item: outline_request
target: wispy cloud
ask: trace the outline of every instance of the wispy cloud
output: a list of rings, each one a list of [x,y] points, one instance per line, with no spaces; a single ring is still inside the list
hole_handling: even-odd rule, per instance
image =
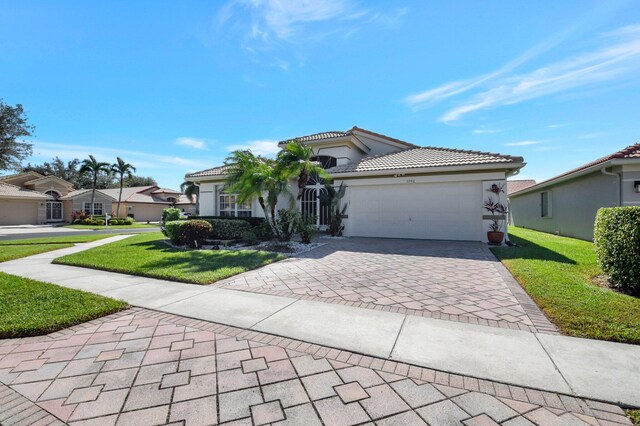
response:
[[[186,146],[194,149],[203,150],[207,148],[207,144],[204,140],[186,137],[180,137],[175,140],[175,144],[183,146]]]
[[[503,144],[506,146],[526,146],[537,145],[542,143],[545,141],[533,140],[522,140],[524,141],[513,142]]]
[[[228,146],[227,149],[230,152],[238,150],[248,150],[252,151],[252,153],[263,156],[271,156],[275,154],[281,150],[278,146],[278,141],[272,140],[255,140],[246,142],[246,143]]]
[[[500,129],[480,128],[476,129],[475,129],[471,132],[474,134],[482,135],[483,134],[493,134],[498,133],[503,131],[504,130]]]
[[[397,28],[409,10],[405,8],[398,8],[387,11],[376,11],[360,6],[356,0],[235,0],[231,0],[218,10],[216,25],[218,32],[240,37],[240,46],[252,55],[255,61],[288,71],[293,62],[303,67],[305,61],[303,51],[310,45],[332,36],[351,37],[367,26],[376,26],[380,28]]]
[[[529,51],[495,71],[469,80],[449,82],[444,85],[405,97],[405,102],[414,109],[419,109],[472,90],[472,94],[442,115],[440,121],[447,123],[456,121],[473,112],[507,105],[511,105],[533,99],[565,92],[610,81],[640,69],[640,25],[634,25],[601,35],[597,41],[601,46],[589,52],[574,55],[523,74],[511,75],[515,69],[559,43],[562,37],[552,40]]]
[[[113,148],[107,148],[95,146],[74,145],[35,141],[32,158],[47,161],[57,156],[66,161],[76,158],[82,159],[88,157],[90,154],[95,156],[100,161],[114,161],[116,157],[123,157],[126,161],[131,163],[139,169],[165,169],[168,167],[180,167],[188,171],[192,171],[206,167],[207,163],[200,161],[178,156],[149,154],[148,152],[143,152]]]
[[[579,136],[580,139],[594,139],[599,138],[605,136],[605,133],[599,132],[595,132],[593,133],[589,133]]]

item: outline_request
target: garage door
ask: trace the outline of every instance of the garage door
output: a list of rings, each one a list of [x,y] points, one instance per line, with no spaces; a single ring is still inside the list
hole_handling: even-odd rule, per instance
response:
[[[39,200],[0,200],[0,225],[13,225],[38,224],[38,210]]]
[[[482,186],[480,181],[470,182],[428,183],[370,186],[349,186],[350,200],[348,215],[350,235],[355,236],[399,238],[459,240],[480,241],[482,232]]]

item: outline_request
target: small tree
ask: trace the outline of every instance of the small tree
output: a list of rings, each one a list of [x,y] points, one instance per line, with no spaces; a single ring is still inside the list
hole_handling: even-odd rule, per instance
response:
[[[18,141],[18,138],[29,137],[35,128],[27,123],[27,118],[24,113],[22,105],[18,104],[14,107],[7,104],[0,99],[0,170],[20,170],[21,162],[32,153],[32,144]]]
[[[195,182],[189,181],[184,181],[180,186],[181,190],[188,199],[189,201],[193,203],[195,198],[196,204],[195,203],[196,210],[196,214],[199,214],[199,186]]]
[[[125,162],[121,157],[117,157],[117,162],[111,166],[111,172],[119,176],[119,193],[116,213],[116,217],[120,217],[120,210],[122,194],[124,183],[125,176],[131,178],[136,170],[134,166],[130,164]]]
[[[301,199],[305,188],[310,178],[314,176],[330,182],[331,176],[327,173],[319,162],[312,160],[315,156],[311,147],[305,145],[297,139],[295,139],[288,142],[282,151],[278,152],[277,161],[284,171],[287,178],[297,179],[298,192],[297,199]]]
[[[342,181],[337,190],[333,185],[327,184],[325,185],[326,193],[323,193],[319,196],[322,202],[330,204],[329,232],[331,236],[342,236],[344,228],[342,221],[346,213],[347,205],[341,206],[341,200],[344,196],[346,191],[346,186]]]
[[[90,215],[93,219],[94,211],[94,207],[95,195],[97,184],[98,178],[101,173],[110,173],[110,167],[109,163],[103,162],[98,162],[93,155],[89,155],[88,159],[83,160],[78,173],[83,174],[89,173],[91,177],[92,181],[92,189],[90,211]]]
[[[270,159],[255,155],[250,151],[239,150],[234,152],[226,159],[225,164],[230,171],[226,181],[226,191],[237,195],[236,202],[243,203],[249,200],[257,199],[273,232],[276,237],[281,237],[278,227],[276,213],[279,195],[287,195],[293,205],[293,201],[288,186],[288,174],[280,163]]]

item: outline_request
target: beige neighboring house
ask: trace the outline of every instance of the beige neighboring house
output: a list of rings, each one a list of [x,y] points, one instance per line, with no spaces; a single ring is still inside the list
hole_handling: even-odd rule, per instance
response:
[[[35,172],[27,172],[0,177],[0,226],[33,224],[68,223],[72,221],[72,212],[83,211],[88,214],[91,210],[91,189],[74,190],[72,184],[54,176],[44,176]],[[144,186],[140,187],[123,188],[120,216],[125,217],[129,216],[140,222],[159,221],[164,208],[174,206],[188,213],[195,214],[195,203],[191,203],[184,195],[177,191],[156,186]],[[95,190],[94,215],[115,214],[120,188]]]
[[[600,207],[629,206],[640,206],[640,144],[636,144],[534,185],[530,185],[509,193],[510,219],[513,225],[586,240],[592,240],[596,213]]]
[[[314,160],[320,162],[338,186],[343,181],[347,187],[342,203],[347,205],[344,235],[349,236],[486,241],[490,220],[483,208],[483,202],[490,196],[492,187],[505,187],[507,177],[515,175],[524,164],[522,157],[475,151],[433,147],[423,147],[364,129],[355,127],[345,131],[329,131],[296,138],[312,148],[315,155]],[[225,192],[225,181],[228,171],[226,167],[220,166],[186,175],[186,179],[197,183],[200,188],[200,211],[202,216],[226,216],[234,217],[264,216],[256,200],[242,204],[236,202],[236,196]],[[319,197],[326,189],[322,183],[311,178],[296,206],[302,213],[315,215],[319,229],[327,228],[330,218],[330,206]],[[297,195],[297,184],[291,181],[290,188],[292,193]],[[280,208],[287,208],[287,201],[284,196],[279,203]],[[279,146],[284,147],[288,141],[282,141]]]

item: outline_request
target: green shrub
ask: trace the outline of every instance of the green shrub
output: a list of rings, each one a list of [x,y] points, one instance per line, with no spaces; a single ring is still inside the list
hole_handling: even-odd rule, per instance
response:
[[[119,225],[120,223],[121,222],[117,219],[110,219],[109,221],[109,225]]]
[[[290,241],[295,229],[295,225],[299,218],[299,214],[296,210],[292,209],[279,209],[277,215],[276,224],[280,233],[280,241]]]
[[[295,227],[296,232],[300,235],[302,244],[309,244],[317,231],[316,217],[312,215],[300,215],[296,222]]]
[[[186,221],[174,221],[166,222],[162,228],[163,234],[170,239],[171,243],[176,244],[176,245],[180,244],[180,231],[179,233],[180,228]]]
[[[105,221],[104,219],[98,219],[100,220],[95,220],[95,224],[99,226],[104,226],[106,222]]]
[[[274,238],[273,232],[265,218],[259,217],[238,217],[216,216],[201,216],[193,215],[188,219],[195,220],[208,220],[211,224],[211,220],[228,220],[243,221],[249,223],[253,232],[258,239],[262,241],[270,240]]]
[[[257,244],[258,240],[258,239],[252,230],[246,230],[242,235],[241,239],[242,243],[246,244],[247,245],[252,245]]]
[[[210,237],[212,230],[212,226],[209,222],[201,220],[194,220],[192,221],[184,221],[182,226],[179,229],[180,239],[182,244],[192,247],[201,247]]]
[[[135,222],[136,221],[132,218],[134,217],[129,217],[125,218],[119,219],[119,224],[122,225],[133,225]]]
[[[640,206],[628,207],[600,208],[597,214],[594,229],[594,240],[597,259],[603,271],[609,276],[610,285],[617,290],[634,295],[640,295]]]
[[[230,219],[210,219],[205,220],[212,225],[211,237],[214,239],[229,240],[241,240],[244,234],[251,231],[251,227],[249,223],[245,221]]]
[[[165,208],[163,211],[161,219],[162,223],[179,220],[181,217],[181,210],[177,208]]]

